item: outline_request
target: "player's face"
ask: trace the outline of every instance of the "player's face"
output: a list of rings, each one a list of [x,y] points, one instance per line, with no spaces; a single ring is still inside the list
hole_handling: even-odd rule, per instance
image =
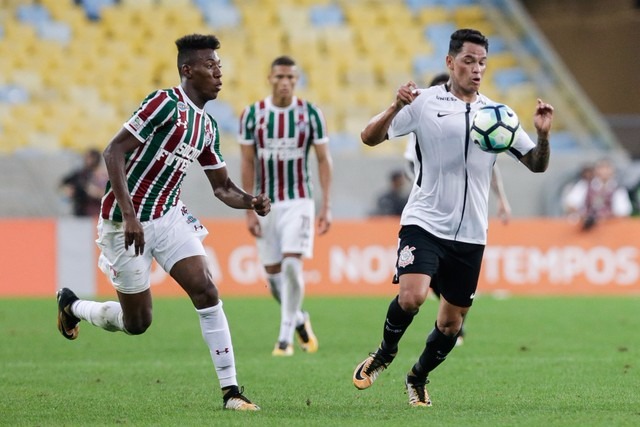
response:
[[[222,87],[222,80],[221,62],[216,51],[212,49],[206,49],[198,51],[197,56],[190,65],[191,73],[191,84],[200,97],[205,102],[209,100],[216,99]]]
[[[273,67],[269,76],[269,81],[272,86],[273,93],[273,97],[279,99],[290,99],[293,95],[296,83],[298,78],[298,74],[296,66],[277,65]]]
[[[475,95],[479,90],[482,78],[486,69],[487,57],[487,51],[483,46],[469,42],[465,42],[460,52],[454,56],[448,55],[446,60],[450,73],[453,87],[465,95]]]

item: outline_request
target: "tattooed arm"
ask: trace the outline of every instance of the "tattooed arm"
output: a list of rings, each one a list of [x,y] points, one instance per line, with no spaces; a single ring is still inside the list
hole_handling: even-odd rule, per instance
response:
[[[543,172],[547,169],[550,155],[549,136],[554,110],[552,106],[543,102],[541,99],[538,99],[536,110],[534,117],[534,124],[536,128],[538,137],[536,146],[519,160],[533,172]]]

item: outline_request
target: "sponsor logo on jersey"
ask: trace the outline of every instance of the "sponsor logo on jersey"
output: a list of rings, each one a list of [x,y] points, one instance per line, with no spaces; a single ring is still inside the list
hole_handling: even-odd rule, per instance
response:
[[[414,263],[415,258],[412,252],[416,249],[415,247],[411,247],[407,244],[400,252],[398,259],[398,266],[402,268],[403,268]]]
[[[458,99],[454,97],[448,96],[444,96],[436,95],[436,99],[438,100],[445,101],[453,102],[451,101],[458,101]]]
[[[144,122],[139,116],[135,116],[130,122],[131,127],[136,131],[138,131],[143,127],[144,123]]]
[[[447,115],[455,114],[455,112],[446,113],[440,112],[438,112],[437,115],[437,117],[441,118],[442,117],[449,116]]]
[[[179,111],[187,111],[188,109],[187,105],[184,102],[180,101],[177,103],[177,107]]]

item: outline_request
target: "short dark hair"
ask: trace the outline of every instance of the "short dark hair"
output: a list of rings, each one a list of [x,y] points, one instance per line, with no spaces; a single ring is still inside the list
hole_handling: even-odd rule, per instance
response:
[[[177,61],[178,69],[184,64],[192,61],[194,52],[205,49],[211,49],[216,50],[220,48],[220,42],[215,35],[189,34],[191,35],[186,35],[176,40],[175,43],[178,49]]]
[[[449,46],[449,50],[448,54],[454,56],[459,53],[462,49],[464,43],[468,42],[480,45],[484,47],[488,53],[489,47],[489,41],[480,31],[472,29],[460,29],[452,33]]]
[[[439,73],[433,77],[429,84],[429,86],[434,86],[443,84],[449,81],[449,74],[447,73]]]
[[[290,57],[285,55],[278,57],[274,59],[271,65],[271,69],[272,68],[276,66],[295,66],[296,62]]]

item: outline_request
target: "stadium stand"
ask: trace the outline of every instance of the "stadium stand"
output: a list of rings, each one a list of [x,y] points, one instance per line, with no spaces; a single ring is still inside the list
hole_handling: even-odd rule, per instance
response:
[[[102,148],[149,91],[177,84],[174,40],[187,33],[211,32],[221,37],[225,87],[212,109],[219,121],[224,141],[234,141],[238,115],[246,104],[269,93],[266,78],[270,61],[280,54],[289,54],[297,60],[302,71],[298,94],[319,103],[328,120],[333,152],[343,154],[401,158],[405,144],[385,144],[373,151],[359,143],[359,132],[370,117],[392,100],[395,87],[410,78],[423,87],[435,74],[444,70],[444,58],[450,34],[457,27],[476,27],[490,38],[490,61],[483,87],[484,94],[508,104],[522,117],[529,117],[537,96],[541,96],[568,113],[557,117],[552,149],[564,151],[616,149],[616,143],[596,111],[575,85],[567,82],[568,76],[550,50],[535,34],[520,7],[510,0],[0,0],[0,154],[67,151],[79,154],[92,147]],[[224,152],[233,155],[238,146],[229,142]]]

